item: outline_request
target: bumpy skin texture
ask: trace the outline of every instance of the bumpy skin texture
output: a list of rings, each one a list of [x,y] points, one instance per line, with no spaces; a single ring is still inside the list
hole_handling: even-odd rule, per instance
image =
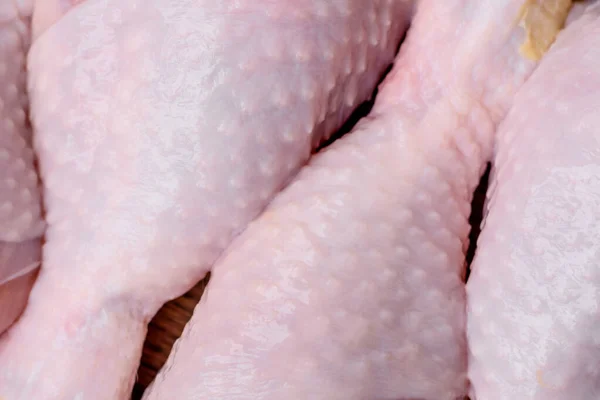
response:
[[[600,272],[598,268],[600,227],[600,121],[598,117],[600,106],[600,6],[593,6],[561,33],[555,45],[516,98],[511,111],[499,130],[494,172],[490,189],[489,211],[479,243],[471,277],[467,285],[468,305],[469,376],[473,386],[472,398],[479,400],[508,400],[517,399],[548,400],[587,400],[600,398]]]
[[[466,392],[464,254],[470,198],[492,150],[493,134],[517,92],[536,66],[517,55],[523,31],[514,25],[522,1],[422,0],[407,41],[372,113],[348,136],[315,158],[245,231],[247,225],[295,174],[318,143],[332,133],[359,101],[368,95],[383,67],[389,62],[410,13],[409,3],[391,0],[332,2],[305,0],[297,3],[206,0],[154,1],[91,0],[70,11],[42,33],[30,57],[36,147],[40,153],[50,226],[44,269],[21,321],[0,340],[0,395],[10,399],[127,399],[146,327],[144,324],[162,302],[182,292],[203,275],[236,235],[239,235],[218,262],[210,286],[166,368],[145,397],[148,399],[399,399],[454,400]],[[474,271],[484,285],[471,300],[469,328],[479,343],[471,346],[476,394],[489,389],[489,396],[587,399],[595,396],[595,271],[570,270],[569,279],[553,280],[563,269],[548,269],[555,258],[543,259],[543,275],[557,286],[553,296],[540,297],[532,280],[517,280],[518,270],[510,260],[501,265],[511,270],[505,276]],[[518,132],[504,136],[480,259],[496,265],[512,231],[498,203],[515,212],[505,193],[517,193],[528,185],[507,177],[524,172],[518,165],[532,164],[529,185],[549,167],[564,162],[551,182],[534,193],[553,211],[546,197],[561,184],[571,185],[581,213],[595,205],[595,169],[587,165],[579,175],[586,156],[593,161],[596,145],[590,132],[586,155],[557,152],[559,144],[534,148],[545,155],[534,162],[516,150]],[[529,292],[521,309],[572,307],[570,318],[541,329],[535,316],[519,331],[510,301],[500,302],[498,294]],[[530,106],[541,97],[541,82],[561,76],[553,69],[582,58],[589,69],[598,54],[578,46],[577,50],[555,49],[555,66],[540,71],[516,103]],[[559,386],[548,397],[512,377],[536,358],[522,354],[545,352]],[[524,206],[542,233],[515,234],[520,252],[505,253],[532,260],[558,229]],[[522,347],[510,354],[517,362],[493,360],[507,348],[503,339],[517,343],[527,337],[533,327],[542,335],[543,349]],[[561,95],[574,88],[557,79],[558,115],[570,106]],[[590,130],[594,119],[581,108],[576,134]],[[574,24],[598,37],[597,16]],[[596,75],[575,88],[580,95],[594,86]],[[563,297],[565,281],[579,306],[569,305]],[[571,344],[575,357],[557,350],[556,342]],[[593,229],[584,225],[571,227],[574,234]],[[563,250],[585,236],[551,248]],[[536,375],[541,382],[548,382],[545,372]],[[538,319],[548,321],[554,309]]]
[[[168,363],[144,397],[148,400],[237,399],[269,400],[284,399],[408,399],[451,400],[461,398],[467,392],[466,371],[464,264],[471,196],[491,152],[495,125],[505,114],[514,94],[536,65],[517,56],[522,33],[513,23],[521,2],[476,1],[421,2],[394,69],[384,83],[373,112],[354,131],[311,160],[296,179],[232,245],[213,270],[209,286]]]
[[[299,169],[316,145],[339,128],[354,107],[371,94],[385,67],[391,62],[410,17],[411,2],[392,0],[330,2],[325,0],[280,1],[162,0],[89,0],[70,10],[34,42],[29,58],[32,117],[44,189],[48,228],[43,256],[44,265],[24,316],[0,343],[0,394],[13,399],[121,399],[129,396],[145,332],[145,323],[163,302],[180,295],[204,276],[218,256]]]
[[[31,146],[31,132],[27,117],[26,74],[25,61],[30,39],[31,1],[8,0],[0,2],[0,334],[4,331],[23,309],[31,286],[34,271],[39,265],[41,249],[40,237],[43,232],[43,222],[40,216],[41,206],[38,178],[34,168],[34,158]]]
[[[448,180],[448,172],[458,159],[459,153],[440,146],[441,162],[414,151],[425,142],[407,136],[415,132],[402,129],[392,113],[388,113],[358,127],[353,134],[314,159],[298,178],[236,242],[212,272],[210,284],[177,350],[145,398],[150,399],[353,399],[456,399],[466,392],[466,360],[464,334],[463,241],[468,231],[468,200],[467,189]]]

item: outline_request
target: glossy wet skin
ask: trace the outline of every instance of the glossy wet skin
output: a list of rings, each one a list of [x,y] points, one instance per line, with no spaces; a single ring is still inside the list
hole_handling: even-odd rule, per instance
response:
[[[494,279],[515,245],[494,239],[522,229],[528,215],[511,215],[511,193],[534,199],[533,182],[498,170],[488,206],[490,211],[467,292],[463,281],[471,196],[488,160],[511,169],[527,163],[542,176],[583,147],[589,148],[589,165],[596,165],[593,116],[582,113],[583,125],[559,113],[548,121],[544,109],[531,104],[547,95],[569,108],[585,94],[563,90],[559,96],[542,88],[562,60],[583,57],[589,64],[600,57],[592,44],[569,45],[569,35],[598,31],[597,8],[583,12],[541,62],[525,59],[519,52],[525,33],[515,22],[522,4],[518,1],[419,1],[416,6],[406,1],[342,1],[304,0],[297,3],[195,0],[131,2],[89,0],[68,11],[69,2],[46,2],[36,10],[35,42],[29,55],[29,91],[48,225],[41,272],[22,318],[0,340],[0,395],[10,399],[124,399],[129,397],[148,320],[164,302],[181,294],[212,269],[211,283],[163,371],[146,394],[146,399],[458,399],[468,393],[479,400],[527,397],[562,399],[569,392],[584,397],[598,394],[584,354],[552,372],[564,386],[549,395],[528,373],[544,356],[565,359],[559,353],[529,351],[522,337],[495,338],[493,332],[510,326],[517,312],[510,302],[523,291],[533,296],[541,282]],[[383,82],[373,110],[353,131],[317,155],[309,156],[373,90],[412,18],[411,27],[390,75]],[[512,136],[536,138],[518,147],[523,155],[538,148],[558,123],[583,139],[563,144],[572,150],[555,155],[547,162],[517,161],[503,131],[520,130]],[[574,328],[568,332],[552,326],[540,332],[548,343],[569,341],[593,354],[596,344]],[[561,229],[573,232],[581,227],[562,226],[554,219],[536,219],[529,236],[534,243]],[[516,243],[522,270],[541,268],[525,239]],[[593,179],[583,177],[572,195],[584,204],[596,188]],[[524,368],[497,367],[499,352]],[[539,325],[522,304],[523,327]],[[583,266],[591,294],[600,284]],[[573,64],[571,81],[592,68]],[[567,221],[577,213],[577,206],[561,207]],[[593,307],[572,307],[588,310],[587,321],[599,321]],[[564,188],[554,184],[549,195],[557,198]],[[553,308],[546,308],[545,319],[559,318]],[[593,255],[594,242],[577,242]],[[512,294],[498,304],[498,290]],[[572,263],[573,255],[564,251],[557,255]],[[573,282],[568,293],[584,290]],[[546,255],[560,242],[550,240]],[[592,87],[598,73],[588,72]]]
[[[7,329],[23,310],[39,264],[41,249],[40,237],[43,233],[44,225],[40,216],[41,206],[38,177],[34,168],[34,157],[31,145],[31,129],[28,122],[28,102],[26,94],[26,55],[31,39],[31,22],[32,4],[27,1],[10,1],[0,4],[0,211],[0,333]]]
[[[571,25],[564,33],[517,97],[510,113],[498,131],[487,216],[467,287],[469,306],[468,338],[470,346],[470,375],[478,398],[495,400],[509,398],[546,399],[593,399],[600,393],[600,372],[598,368],[600,319],[598,314],[600,278],[598,267],[598,208],[600,204],[599,157],[600,120],[596,111],[600,105],[600,75],[594,70],[600,55],[599,49],[600,10],[596,7]],[[489,334],[499,335],[503,341],[489,341]],[[579,41],[584,34],[589,40]],[[495,314],[493,319],[486,315]]]

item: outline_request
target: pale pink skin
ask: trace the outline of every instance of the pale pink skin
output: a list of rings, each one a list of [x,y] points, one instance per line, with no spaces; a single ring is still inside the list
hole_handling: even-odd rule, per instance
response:
[[[558,36],[556,43],[515,99],[511,111],[499,129],[488,203],[489,212],[480,238],[471,276],[467,286],[468,306],[469,375],[473,388],[470,398],[480,400],[507,400],[520,399],[543,400],[588,400],[600,398],[600,246],[600,117],[600,4],[590,8]]]
[[[299,170],[317,145],[337,130],[357,105],[368,98],[393,57],[412,14],[410,1],[373,0],[367,4],[360,0],[351,0],[332,7],[327,0],[305,0],[289,3],[276,1],[166,0],[89,0],[68,11],[50,27],[34,29],[39,34],[29,53],[29,88],[35,139],[43,185],[48,227],[41,271],[22,319],[0,339],[0,395],[12,399],[128,399],[146,331],[146,323],[163,303],[182,294],[202,278],[227,246]]]
[[[495,130],[536,65],[517,54],[524,32],[514,24],[521,0],[420,0],[408,38],[369,118],[298,172],[318,143],[338,128],[354,106],[369,95],[405,29],[412,11],[408,2],[350,0],[339,10],[326,0],[278,1],[155,0],[147,1],[88,0],[61,17],[61,9],[46,2],[30,57],[30,93],[49,224],[43,269],[23,318],[0,341],[0,395],[11,399],[128,399],[148,320],[163,302],[184,292],[214,266],[211,283],[163,372],[145,396],[149,400],[191,399],[316,400],[410,399],[455,400],[468,392],[466,326],[491,353],[504,343],[489,330],[496,309],[488,309],[486,319],[465,313],[464,261],[471,196],[487,161],[492,158]],[[476,392],[483,390],[480,400],[511,393],[513,363],[495,367],[496,358],[482,358],[469,370]],[[491,238],[480,243],[491,248],[490,271],[479,295],[482,306],[493,304],[499,283],[509,290],[531,290],[497,276],[498,259],[511,249]],[[541,75],[516,99],[528,107],[541,97]],[[498,209],[497,230],[503,232],[510,203],[501,199],[487,206]],[[510,376],[496,386],[476,377]],[[572,336],[550,331],[545,337],[573,340]],[[579,393],[587,400],[591,381],[584,381]],[[516,357],[514,362],[532,362],[532,352]],[[526,196],[526,182],[513,188]],[[525,148],[518,153],[531,163]]]
[[[162,373],[146,393],[145,400],[240,399],[256,400],[295,399],[407,399],[460,400],[467,392],[467,360],[465,334],[464,252],[467,244],[471,196],[491,155],[495,126],[506,112],[514,94],[536,65],[517,55],[524,34],[511,23],[519,11],[520,1],[421,1],[394,69],[383,84],[372,113],[351,133],[314,158],[248,229],[237,238],[214,268],[209,286]]]
[[[27,0],[9,0],[0,2],[0,335],[17,318],[25,306],[41,258],[41,246],[40,237],[43,232],[43,222],[40,215],[41,205],[38,177],[34,168],[34,157],[31,145],[31,129],[27,121],[28,103],[26,92],[26,54],[30,44],[31,28],[32,2]]]

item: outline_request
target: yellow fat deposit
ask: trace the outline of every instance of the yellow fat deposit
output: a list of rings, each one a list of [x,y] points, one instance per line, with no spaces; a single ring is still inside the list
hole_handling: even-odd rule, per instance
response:
[[[520,24],[525,30],[526,35],[525,41],[520,48],[520,53],[526,58],[537,61],[541,58],[554,42],[559,31],[563,28],[568,15],[574,1],[572,0],[527,0],[521,8],[518,19]]]

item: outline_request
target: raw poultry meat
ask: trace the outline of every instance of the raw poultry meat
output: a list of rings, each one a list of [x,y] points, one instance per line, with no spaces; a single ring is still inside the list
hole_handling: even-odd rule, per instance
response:
[[[31,147],[31,129],[27,119],[26,73],[25,62],[30,40],[31,2],[23,1],[1,1],[0,6],[0,334],[18,317],[24,308],[39,265],[41,249],[40,239],[44,226],[40,215],[41,207],[38,177],[34,168],[34,156]]]
[[[591,6],[561,34],[538,68],[516,97],[510,112],[498,131],[491,186],[488,192],[488,213],[467,285],[468,307],[469,374],[473,387],[472,398],[482,400],[528,399],[535,400],[591,400],[600,398],[600,224],[600,68],[600,6]]]
[[[48,224],[41,271],[22,319],[0,340],[0,395],[11,399],[122,399],[129,396],[146,330],[146,323],[163,303],[182,294],[202,278],[235,235],[239,234],[298,170],[316,146],[338,129],[356,106],[370,96],[385,69],[391,63],[412,14],[410,1],[306,0],[291,2],[244,0],[93,0],[81,2],[69,10],[60,7],[73,2],[42,0],[35,10],[36,37],[29,55],[29,86],[35,149],[38,155]]]
[[[519,54],[524,32],[514,23],[521,5],[518,1],[479,1],[419,2],[415,18],[392,71],[383,84],[370,117],[361,121],[354,131],[314,157],[310,163],[230,247],[213,270],[210,283],[191,320],[164,369],[146,393],[145,400],[192,399],[401,399],[460,400],[467,392],[466,365],[464,266],[471,196],[491,155],[495,126],[505,114],[514,94],[536,65]]]
[[[297,2],[189,0],[88,0],[68,10],[76,1],[40,0],[34,21],[36,39],[29,58],[32,111],[49,225],[43,256],[44,265],[23,318],[0,339],[0,395],[10,399],[128,399],[147,322],[162,303],[184,292],[214,266],[211,284],[164,370],[145,396],[147,400],[190,399],[395,399],[456,400],[468,393],[466,325],[469,318],[471,395],[485,400],[532,392],[516,392],[511,363],[498,367],[494,357],[506,348],[494,320],[498,288],[525,290],[517,281],[497,279],[497,258],[505,244],[494,240],[512,226],[501,213],[513,203],[501,197],[514,188],[526,197],[524,182],[501,177],[516,166],[512,143],[499,141],[494,182],[499,182],[489,204],[490,212],[473,275],[484,284],[469,283],[469,314],[465,314],[464,264],[471,196],[487,161],[492,159],[495,129],[520,93],[500,136],[511,137],[511,118],[541,96],[544,69],[524,86],[551,40],[543,36],[555,27],[548,13],[536,10],[523,15],[522,0],[420,0],[413,15],[413,2],[396,0],[302,0]],[[369,96],[414,14],[411,30],[370,114],[350,133],[302,166],[316,147],[340,126],[355,106]],[[590,358],[577,357],[557,375],[583,400],[595,392]],[[548,331],[546,337],[574,339],[576,352],[595,348],[576,331]],[[569,29],[586,29],[597,35],[597,20],[590,10]],[[560,69],[560,42],[545,63]],[[589,371],[587,378],[569,382],[570,372]],[[579,57],[593,63],[588,47],[581,45]],[[517,23],[520,15],[537,29],[524,30]],[[504,330],[513,314],[500,307]],[[523,115],[514,122],[514,129],[528,129]],[[574,89],[558,85],[557,97]],[[488,315],[476,314],[479,298]],[[592,128],[585,118],[576,132]],[[584,176],[587,191],[594,177]],[[542,175],[551,164],[538,164]],[[568,171],[557,179],[569,182]]]

